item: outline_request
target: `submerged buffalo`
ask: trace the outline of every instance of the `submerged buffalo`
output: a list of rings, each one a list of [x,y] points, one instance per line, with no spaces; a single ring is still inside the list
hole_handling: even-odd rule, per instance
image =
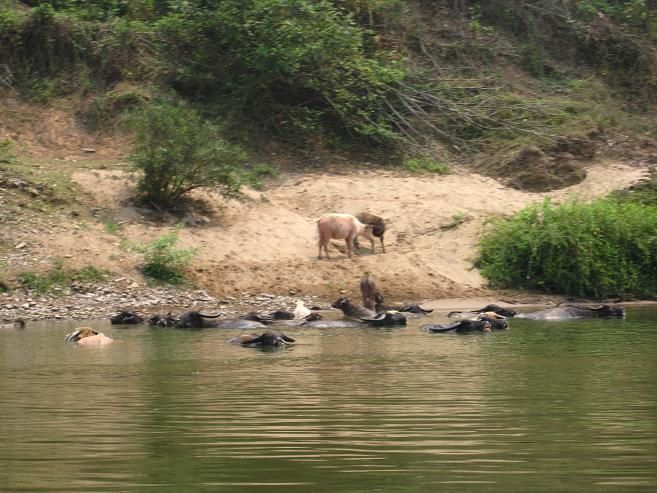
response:
[[[0,329],[7,328],[23,329],[26,327],[26,323],[24,319],[20,318],[16,318],[12,322],[0,323]]]
[[[489,323],[491,327],[491,330],[503,330],[508,329],[509,325],[507,318],[494,312],[484,312],[477,317],[476,320],[481,320]]]
[[[216,320],[221,314],[210,315],[195,311],[189,311],[182,314],[176,322],[175,325],[176,328],[186,328],[190,329],[211,328],[251,329],[258,328],[264,328],[267,326],[260,322],[241,319],[234,319]]]
[[[622,307],[616,307],[608,305],[601,305],[597,307],[589,307],[573,305],[564,305],[527,313],[520,313],[514,316],[518,318],[536,320],[557,320],[579,318],[621,318],[625,316],[625,309]]]
[[[348,298],[344,297],[339,297],[331,306],[334,308],[340,309],[343,313],[345,317],[349,317],[361,319],[371,319],[376,317],[377,313],[372,310],[366,308],[362,306],[352,303]]]
[[[143,318],[135,313],[126,311],[122,311],[117,314],[111,317],[110,321],[112,325],[134,325],[141,324],[145,321]]]
[[[502,307],[498,305],[494,304],[490,304],[480,309],[468,312],[458,311],[453,311],[448,314],[448,317],[453,318],[474,318],[479,314],[487,312],[491,312],[495,313],[504,317],[514,317],[517,313],[515,310]]]
[[[492,328],[491,323],[487,320],[467,319],[463,319],[447,324],[428,324],[420,327],[420,330],[438,333],[454,332],[458,333],[473,332],[490,332]]]
[[[403,313],[424,314],[428,314],[433,312],[433,309],[426,309],[416,304],[407,304],[395,310]]]
[[[259,336],[255,335],[242,335],[231,338],[227,342],[230,344],[238,344],[247,347],[253,347],[266,346],[270,347],[277,346],[283,346],[291,344],[295,342],[295,340],[279,332],[266,331]]]
[[[241,318],[245,320],[249,320],[259,322],[268,325],[272,324],[280,320],[290,320],[294,319],[294,313],[287,311],[281,310],[277,310],[269,314],[264,314],[253,311],[249,312],[241,317]]]
[[[328,320],[321,319],[311,320],[306,319],[302,320],[288,320],[276,322],[273,326],[288,327],[314,328],[321,329],[346,328],[362,327],[366,324],[359,319]]]
[[[171,312],[164,315],[160,314],[153,315],[146,319],[144,322],[145,325],[153,327],[174,327],[177,321],[176,317],[173,317]]]
[[[406,316],[396,311],[387,311],[378,314],[374,317],[366,318],[359,318],[364,322],[369,325],[374,326],[405,326],[407,322]]]
[[[75,343],[79,345],[101,346],[109,344],[114,340],[111,338],[106,336],[102,333],[96,331],[89,327],[80,327],[65,336],[65,341],[71,343]]]

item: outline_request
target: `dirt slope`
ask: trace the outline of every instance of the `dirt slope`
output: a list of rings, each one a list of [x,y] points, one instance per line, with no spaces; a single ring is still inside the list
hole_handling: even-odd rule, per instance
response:
[[[197,195],[207,203],[207,209],[199,219],[200,225],[185,227],[180,233],[181,245],[199,248],[193,267],[193,275],[198,285],[217,295],[250,293],[311,294],[330,299],[342,293],[355,296],[359,279],[364,271],[371,271],[384,293],[391,300],[423,300],[447,297],[474,297],[491,295],[478,271],[472,268],[476,243],[488,217],[515,212],[527,204],[550,196],[558,200],[575,196],[586,198],[630,185],[644,176],[645,169],[616,162],[602,162],[588,168],[588,178],[578,185],[551,193],[528,193],[506,188],[493,179],[466,172],[457,172],[449,176],[426,175],[407,176],[385,171],[363,171],[341,174],[284,175],[264,192],[247,191],[243,200],[223,200],[208,191]],[[130,241],[142,241],[154,238],[173,228],[173,219],[166,226],[145,222],[139,212],[127,204],[131,193],[131,183],[121,171],[85,170],[74,173],[73,179],[112,220],[122,223],[120,236]],[[325,212],[359,212],[365,209],[387,219],[386,253],[381,252],[378,243],[374,254],[364,244],[353,259],[346,258],[343,242],[334,242],[330,249],[331,259],[318,261],[315,219]],[[65,252],[79,261],[93,258],[95,263],[136,278],[139,257],[120,248],[118,238],[103,232],[99,224],[89,224],[83,229],[55,235],[45,247],[54,255]]]
[[[505,187],[496,180],[459,169],[451,175],[405,175],[390,171],[355,170],[283,174],[263,192],[246,190],[243,200],[223,200],[210,190],[196,194],[204,205],[195,215],[183,219],[189,224],[180,231],[181,244],[199,249],[191,270],[196,285],[217,296],[266,293],[317,295],[328,301],[341,294],[357,296],[358,280],[364,271],[370,271],[389,302],[400,301],[501,296],[488,290],[480,274],[472,266],[476,243],[488,217],[513,213],[527,204],[551,196],[558,200],[573,196],[588,198],[630,185],[646,175],[648,164],[629,160],[596,160],[587,169],[587,178],[578,185],[549,193],[529,193]],[[151,221],[147,212],[131,206],[133,187],[124,159],[130,147],[127,139],[88,134],[81,129],[66,106],[56,109],[30,108],[9,99],[0,111],[0,137],[14,141],[23,167],[42,174],[54,170],[71,174],[75,196],[71,202],[46,211],[31,205],[29,194],[24,193],[18,203],[0,210],[3,229],[0,238],[6,252],[1,256],[10,273],[49,268],[55,259],[63,259],[70,268],[91,265],[106,268],[127,279],[143,282],[138,269],[140,256],[126,248],[124,243],[149,241],[170,230],[182,219],[172,217],[164,221]],[[318,261],[315,219],[325,212],[354,212],[369,211],[387,219],[386,254],[363,247],[353,259],[346,258],[343,243],[335,242],[330,250],[332,259]],[[328,164],[324,169],[344,169],[344,163]],[[0,190],[0,206],[10,190]],[[109,234],[107,224],[119,225],[117,230]],[[46,189],[31,191],[40,199]]]

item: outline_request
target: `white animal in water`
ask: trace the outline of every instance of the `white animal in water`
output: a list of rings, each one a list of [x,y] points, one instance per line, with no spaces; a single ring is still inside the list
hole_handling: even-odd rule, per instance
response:
[[[299,300],[300,301],[297,301],[296,307],[294,310],[294,319],[298,320],[305,319],[305,317],[309,316],[312,312],[306,307],[305,306],[303,301]]]
[[[96,331],[89,327],[79,327],[74,331],[66,335],[64,340],[67,342],[73,342],[79,345],[92,346],[102,346],[112,343],[113,339],[104,335],[104,334]]]

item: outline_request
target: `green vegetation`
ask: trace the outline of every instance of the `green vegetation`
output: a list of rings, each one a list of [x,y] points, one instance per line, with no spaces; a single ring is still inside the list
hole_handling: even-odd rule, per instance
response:
[[[109,234],[111,234],[116,235],[120,233],[121,227],[119,223],[113,220],[109,219],[103,221],[104,230]]]
[[[483,275],[495,286],[522,289],[537,289],[580,296],[607,297],[611,296],[653,298],[657,297],[657,208],[632,202],[622,202],[611,199],[601,199],[589,204],[577,202],[555,205],[548,201],[526,208],[510,219],[503,219],[492,222],[488,231],[480,243],[480,258],[478,264]]]
[[[190,263],[196,253],[196,249],[184,249],[174,248],[178,240],[178,235],[177,231],[173,231],[148,243],[135,245],[132,248],[141,253],[144,259],[144,264],[142,267],[142,273],[147,277],[155,281],[163,282],[173,284],[181,284],[187,281],[183,271]]]
[[[218,143],[213,151],[195,138],[183,146],[177,134],[157,131],[144,120],[139,165],[149,174],[140,187],[148,199],[168,206],[187,187],[147,182],[178,158],[192,158],[201,164],[209,154],[221,155],[220,185],[233,192],[241,178],[260,186],[258,177],[240,171],[243,155],[231,142],[248,142],[248,152],[271,139],[300,148],[322,151],[357,150],[385,157],[399,164],[418,168],[408,156],[436,151],[441,161],[460,158],[466,153],[487,155],[526,145],[548,146],[564,137],[582,137],[592,128],[633,132],[646,121],[637,116],[657,101],[657,51],[657,12],[648,0],[595,0],[524,2],[509,0],[437,0],[433,2],[403,2],[399,0],[193,0],[150,1],[136,0],[48,0],[12,3],[0,12],[0,92],[11,91],[28,100],[48,103],[61,96],[75,96],[79,119],[95,131],[113,127],[125,112],[140,108],[144,116],[162,106],[160,96],[185,102],[173,105],[179,113],[162,115],[170,123],[182,124],[180,132],[189,137],[195,128]],[[180,163],[175,177],[197,164]]]
[[[78,270],[65,268],[63,261],[56,261],[54,268],[44,273],[28,271],[18,274],[17,278],[20,284],[25,288],[40,293],[52,292],[52,291],[69,285],[74,282],[100,282],[106,279],[110,275],[108,271],[91,266],[86,266]]]
[[[649,206],[657,207],[657,171],[653,170],[651,178],[634,186],[630,189],[622,190],[614,192],[612,196],[621,201],[641,204]]]
[[[429,172],[437,174],[450,174],[451,172],[449,165],[434,160],[430,158],[421,157],[419,158],[411,158],[404,160],[404,167],[409,171],[417,173]]]
[[[10,287],[9,283],[7,279],[7,264],[4,259],[0,259],[0,293],[4,293],[9,291]]]
[[[264,182],[263,179],[267,177],[273,177],[277,176],[279,172],[276,167],[266,163],[260,163],[251,167],[247,166],[242,173],[242,181],[248,184],[257,190],[261,190],[264,186]]]
[[[4,139],[0,141],[0,163],[8,163],[13,162],[15,158],[12,149],[13,146],[11,141]]]
[[[203,119],[198,112],[182,104],[165,101],[158,101],[141,108],[131,119],[131,125],[135,132],[135,147],[133,158],[135,167],[142,171],[138,184],[138,189],[145,199],[159,206],[168,207],[172,206],[187,192],[203,186],[219,186],[221,193],[228,196],[237,193],[240,170],[246,160],[246,154],[238,147],[230,144],[220,137],[219,127]]]

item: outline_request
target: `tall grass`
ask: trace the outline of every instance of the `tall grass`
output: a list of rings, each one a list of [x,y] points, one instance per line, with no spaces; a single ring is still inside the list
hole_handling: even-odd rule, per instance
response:
[[[657,207],[611,199],[600,199],[588,204],[574,201],[559,205],[552,204],[549,200],[526,208],[510,219],[494,221],[480,243],[480,256],[478,263],[482,273],[494,286],[524,289],[539,289],[566,294],[599,298],[612,296],[650,298],[657,296]]]

